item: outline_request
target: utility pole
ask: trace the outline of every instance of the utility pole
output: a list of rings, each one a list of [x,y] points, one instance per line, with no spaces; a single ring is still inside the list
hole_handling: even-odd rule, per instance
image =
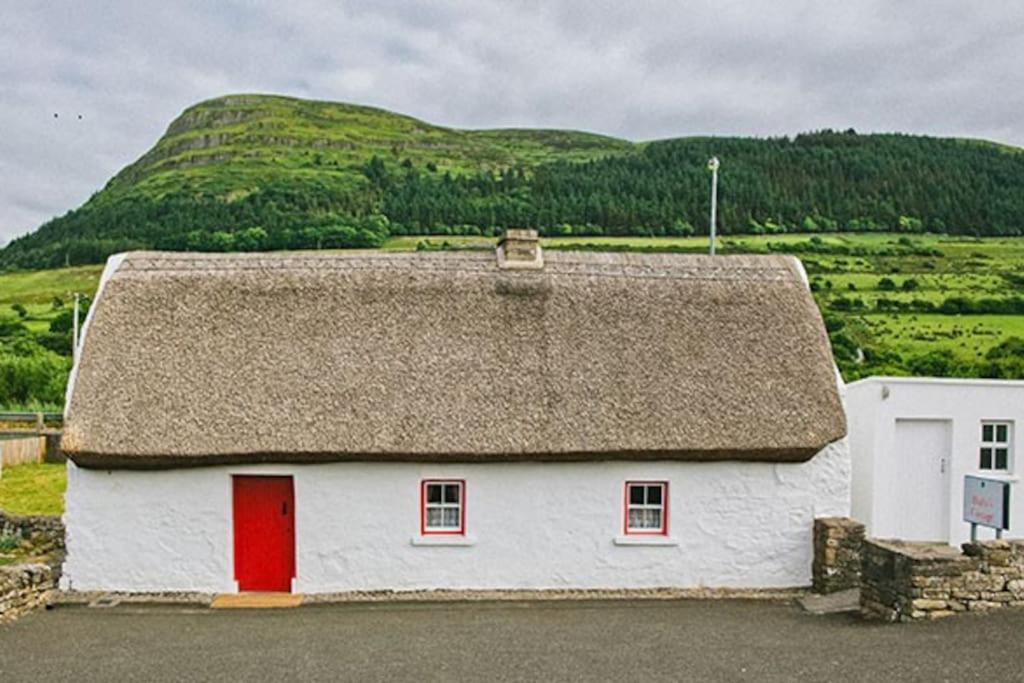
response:
[[[716,240],[717,185],[720,163],[718,157],[712,157],[708,162],[707,166],[712,174],[711,197],[710,220],[710,255],[715,256]]]

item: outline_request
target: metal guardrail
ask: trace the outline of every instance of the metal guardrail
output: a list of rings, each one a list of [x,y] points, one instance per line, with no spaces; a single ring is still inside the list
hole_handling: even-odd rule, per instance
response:
[[[39,425],[49,422],[63,422],[63,414],[59,412],[20,412],[0,411],[0,422],[20,422],[33,423]]]

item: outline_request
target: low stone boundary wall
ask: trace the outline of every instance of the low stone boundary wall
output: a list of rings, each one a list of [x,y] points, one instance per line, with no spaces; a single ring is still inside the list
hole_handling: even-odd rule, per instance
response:
[[[22,564],[8,567],[0,567],[0,623],[9,622],[27,612],[46,604],[57,586],[59,570],[45,564]]]
[[[59,518],[43,516],[13,516],[0,511],[0,537],[15,537],[27,541],[31,546],[32,556],[40,557],[43,561],[34,561],[0,568],[0,623],[12,620],[26,612],[46,604],[58,585],[65,548],[64,526]]]
[[[815,518],[813,534],[814,556],[812,567],[812,578],[813,590],[820,594],[829,594],[859,587],[862,562],[861,554],[865,536],[865,525],[851,519],[842,517]]]
[[[49,516],[25,516],[13,515],[0,511],[0,536],[7,536],[16,535],[32,542],[34,550],[40,554],[51,555],[58,553],[63,554],[65,547],[65,528],[60,518]]]
[[[967,611],[985,611],[1007,607],[1024,607],[1024,540],[1011,541],[997,540],[964,544],[963,553],[947,545],[870,539],[864,542],[862,573],[861,608],[865,616],[882,618],[889,621],[909,621],[941,618]]]

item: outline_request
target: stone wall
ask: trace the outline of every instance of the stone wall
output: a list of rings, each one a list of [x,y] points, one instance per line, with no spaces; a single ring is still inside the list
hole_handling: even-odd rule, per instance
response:
[[[33,609],[46,604],[59,581],[65,546],[64,527],[59,518],[43,516],[13,516],[0,511],[0,536],[14,536],[26,540],[35,559],[24,563],[0,568],[0,623],[11,620]]]
[[[46,604],[50,598],[52,591],[56,589],[59,573],[57,569],[46,564],[21,564],[8,567],[0,567],[0,623],[8,622],[29,611]]]
[[[845,517],[817,518],[814,523],[814,558],[812,568],[812,583],[815,592],[825,594],[856,588],[860,585],[861,565],[861,551],[865,535],[865,528],[863,524]]]
[[[862,575],[861,605],[863,614],[892,621],[907,621],[941,618],[968,611],[985,611],[1007,607],[1024,607],[1024,540],[1008,541],[998,540],[964,544],[962,553],[947,545],[895,541],[869,540],[864,543]]]
[[[63,552],[65,547],[65,528],[60,518],[49,516],[21,516],[11,515],[0,510],[0,536],[17,535],[31,542],[34,550],[37,554],[50,555]]]

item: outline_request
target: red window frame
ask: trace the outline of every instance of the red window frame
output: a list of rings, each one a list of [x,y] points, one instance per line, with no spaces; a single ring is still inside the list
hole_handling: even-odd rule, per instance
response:
[[[630,536],[637,535],[641,536],[648,535],[664,536],[668,534],[669,499],[668,481],[626,481],[624,486],[623,509],[623,533]],[[629,525],[630,495],[631,486],[659,486],[662,492],[661,515],[661,527],[657,529],[631,529]]]
[[[420,532],[421,536],[438,535],[465,535],[466,502],[466,489],[465,480],[459,479],[423,479],[420,485]],[[459,528],[428,529],[426,523],[427,499],[427,485],[457,485],[459,489]]]

